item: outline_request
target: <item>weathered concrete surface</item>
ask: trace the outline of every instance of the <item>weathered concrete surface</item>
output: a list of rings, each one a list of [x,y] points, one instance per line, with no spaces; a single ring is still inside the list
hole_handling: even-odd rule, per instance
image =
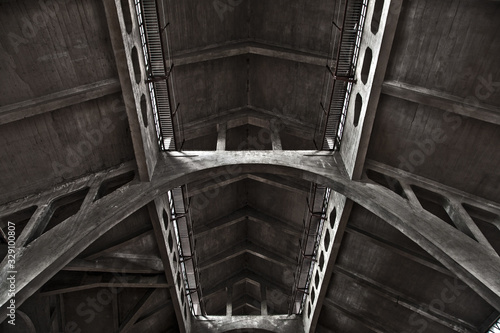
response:
[[[161,194],[176,186],[208,176],[216,176],[222,174],[244,172],[265,172],[298,177],[328,186],[351,199],[385,220],[422,247],[440,261],[497,309],[500,309],[500,258],[491,255],[488,250],[426,211],[411,205],[402,198],[378,185],[352,181],[347,177],[340,157],[334,153],[300,151],[296,152],[276,151],[240,151],[236,152],[214,152],[172,153],[162,155],[152,182],[130,184],[82,209],[81,213],[66,220],[31,243],[28,248],[20,249],[17,267],[19,273],[17,283],[18,292],[17,297],[20,303],[35,291],[56,272],[69,262],[90,243],[123,219]],[[7,264],[3,262],[0,278],[5,279],[8,271]],[[8,297],[4,294],[0,301],[5,307]],[[61,253],[57,258],[52,253]]]
[[[230,317],[220,316],[210,316],[196,320],[192,333],[215,332],[237,332],[251,330],[251,332],[261,332],[290,333],[302,333],[303,329],[300,316],[269,316],[234,316]]]

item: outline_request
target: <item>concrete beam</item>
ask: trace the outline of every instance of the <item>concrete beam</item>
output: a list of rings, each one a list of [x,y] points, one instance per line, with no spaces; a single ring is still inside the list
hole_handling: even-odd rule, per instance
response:
[[[279,333],[302,333],[303,331],[301,317],[297,316],[277,315],[272,316],[267,316],[212,316],[201,317],[193,324],[193,333],[219,332],[242,331],[252,329],[263,331]]]
[[[299,178],[329,187],[351,199],[396,228],[432,255],[496,309],[500,311],[500,257],[492,255],[488,248],[480,244],[425,210],[414,207],[406,200],[380,186],[350,179],[347,175],[340,156],[334,152],[298,151],[226,151],[220,152],[194,151],[187,153],[171,152],[162,154],[154,176],[151,182],[133,182],[106,196],[81,208],[80,212],[62,222],[36,239],[27,247],[17,249],[16,276],[16,304],[20,305],[56,273],[64,267],[90,244],[121,221],[170,189],[186,183],[204,178],[209,171],[213,175],[244,173],[269,173]],[[5,281],[12,270],[5,259],[0,265],[0,280]],[[6,306],[10,297],[5,293],[0,295],[1,317],[5,319],[7,311]]]
[[[120,278],[115,277],[109,281],[104,281],[103,276],[95,275],[90,276],[84,275],[80,283],[76,284],[67,285],[57,282],[57,286],[51,286],[56,282],[49,282],[49,286],[44,288],[40,291],[40,295],[47,296],[97,288],[156,288],[160,289],[165,288],[169,288],[173,285],[167,283],[166,279],[160,274],[155,275],[150,275],[146,276],[138,275],[120,275]]]
[[[225,177],[223,180],[219,179],[213,179],[199,183],[191,183],[187,195],[191,197],[208,191],[212,191],[223,187],[246,179],[250,179],[276,187],[282,189],[302,194],[308,194],[310,190],[310,187],[305,185],[305,182],[274,175],[262,174],[243,174],[232,177]]]
[[[421,315],[456,332],[467,333],[478,333],[477,328],[473,325],[433,307],[429,307],[406,295],[390,288],[356,272],[349,271],[349,270],[338,265],[336,265],[334,269],[334,274],[341,274],[353,280],[358,284],[367,287],[377,294],[394,303]]]
[[[200,62],[210,61],[223,58],[250,54],[276,58],[291,61],[320,66],[325,66],[329,60],[327,55],[305,51],[300,51],[270,44],[263,41],[258,41],[251,39],[247,40],[211,45],[201,48],[186,50],[177,53],[172,59],[176,66],[180,66],[199,63]]]
[[[227,127],[227,123],[217,124],[217,129],[218,133],[216,150],[226,150],[226,145]]]
[[[93,253],[85,258],[87,260],[94,260],[100,257],[106,256],[123,248],[128,246],[132,246],[135,244],[140,243],[143,239],[147,238],[151,238],[154,234],[153,230],[150,229],[146,231],[139,231],[138,235],[134,235],[124,240],[120,241],[116,244],[105,249]]]
[[[350,319],[355,321],[371,331],[377,333],[398,333],[392,329],[381,323],[376,321],[375,319],[370,316],[364,315],[358,315],[355,310],[351,309],[347,309],[347,308],[327,298],[324,301],[325,305],[330,307],[334,309],[338,312]]]
[[[233,285],[243,281],[247,281],[251,283],[258,284],[267,288],[274,289],[278,290],[286,295],[289,293],[289,287],[283,285],[270,280],[263,276],[252,271],[247,268],[240,271],[230,276],[225,280],[210,288],[204,290],[204,297],[207,298],[216,293],[227,288],[227,286],[233,286]]]
[[[174,262],[173,257],[179,258],[177,246],[174,246],[170,249],[168,238],[172,233],[171,213],[167,196],[165,190],[151,202],[147,204],[151,219],[161,259],[163,263],[165,277],[170,284],[176,288],[169,288],[171,300],[179,327],[180,333],[189,333],[191,329],[190,313],[187,318],[183,316],[183,309],[181,299],[182,286],[184,282],[180,280],[181,286],[178,286],[175,276],[179,268],[178,264]],[[167,216],[163,215],[166,211]]]
[[[431,260],[420,254],[404,248],[396,244],[376,236],[366,231],[357,228],[353,226],[347,226],[345,232],[352,235],[363,238],[366,241],[383,248],[388,250],[393,253],[397,254],[436,271],[451,277],[455,276],[447,269],[441,265],[440,265],[438,261]]]
[[[375,2],[369,2],[366,14],[366,20],[364,25],[356,74],[357,83],[353,87],[347,114],[340,151],[348,172],[352,179],[360,180],[370,140],[386,70],[388,64],[402,6],[403,0],[384,1],[380,21],[379,31],[374,35],[371,30],[371,23],[375,9]],[[354,116],[357,107],[361,108],[358,122],[354,125]],[[369,61],[367,54],[369,48],[372,52],[371,62],[368,66],[364,61]],[[358,94],[361,98],[361,106],[356,102]],[[363,73],[367,67],[369,73]]]
[[[128,313],[127,315],[121,323],[119,329],[118,333],[125,333],[130,332],[135,322],[139,319],[142,314],[150,304],[155,297],[156,294],[158,294],[158,289],[149,289],[145,294],[137,303]]]
[[[252,207],[245,207],[217,220],[210,222],[197,228],[195,237],[198,239],[207,236],[209,233],[227,228],[235,224],[247,221],[264,224],[275,229],[285,233],[293,237],[301,237],[303,230],[298,228],[294,228],[288,223],[267,215]]]
[[[147,127],[143,120],[141,98],[142,95],[149,96],[149,91],[145,83],[145,68],[144,59],[142,52],[141,39],[136,19],[132,20],[133,29],[129,35],[126,30],[123,14],[122,4],[129,5],[131,14],[135,12],[135,6],[128,1],[125,2],[116,0],[103,0],[107,23],[118,72],[119,77],[133,145],[135,157],[138,169],[139,177],[142,181],[149,181],[153,173],[159,151],[154,126]],[[135,47],[138,53],[139,68],[134,68],[132,57],[132,49]],[[149,98],[146,98],[147,110],[151,109]],[[137,76],[138,71],[140,74],[140,80],[132,79]],[[153,116],[148,114],[148,118]],[[146,113],[153,113],[149,111]]]
[[[435,90],[425,88],[398,81],[385,81],[382,87],[382,93],[394,97],[421,104],[433,107],[447,112],[451,112],[463,116],[479,120],[498,125],[500,125],[500,107],[487,104],[476,99],[458,97],[450,94]]]
[[[109,79],[73,88],[25,101],[0,107],[0,125],[31,117],[56,110],[64,108],[115,93],[120,92],[121,90],[120,82],[116,79]]]
[[[307,139],[312,139],[315,128],[310,125],[292,118],[279,115],[267,110],[248,105],[247,106],[235,108],[227,111],[188,123],[184,124],[183,133],[186,140],[194,139],[217,132],[217,125],[226,123],[226,130],[245,125],[252,125],[271,130],[270,125],[271,121],[281,126],[282,130],[292,135]],[[275,132],[277,132],[278,125],[273,126]]]
[[[295,265],[296,261],[290,258],[268,250],[249,241],[245,241],[233,246],[227,250],[217,254],[204,260],[200,260],[198,264],[198,268],[200,271],[205,270],[214,266],[242,255],[247,254],[255,256],[265,260],[275,265],[289,267]]]
[[[93,261],[78,259],[74,259],[61,270],[66,271],[91,272],[113,273],[134,274],[156,274],[159,272],[163,272],[163,266],[161,260],[159,263],[162,268],[158,269],[158,265],[149,265],[149,263],[142,260],[140,262],[134,262],[128,259],[110,258],[103,258]]]
[[[469,204],[478,208],[492,213],[496,215],[500,215],[500,203],[488,200],[442,184],[432,180],[382,163],[372,160],[367,160],[366,163],[365,168],[372,169],[382,174],[387,175],[399,181],[402,186],[415,185],[441,195],[442,197]],[[411,189],[410,190],[414,197],[414,195]]]

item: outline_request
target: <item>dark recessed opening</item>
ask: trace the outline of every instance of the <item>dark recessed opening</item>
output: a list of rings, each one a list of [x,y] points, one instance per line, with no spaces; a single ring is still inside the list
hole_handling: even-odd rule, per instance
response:
[[[371,28],[372,33],[375,34],[378,32],[380,25],[382,13],[384,2],[384,0],[376,0],[375,3],[373,15],[372,17]]]
[[[95,201],[100,199],[112,193],[119,188],[133,180],[135,176],[135,171],[130,171],[125,173],[106,180],[102,183],[94,200]]]
[[[126,30],[129,35],[132,31],[132,18],[129,4],[128,0],[121,0],[122,13],[123,15]]]
[[[147,127],[148,125],[148,110],[146,98],[144,94],[142,94],[141,98],[140,105],[142,116],[144,127]]]
[[[361,72],[361,79],[364,84],[366,84],[367,83],[371,67],[372,59],[372,51],[368,46],[367,49],[366,49]]]
[[[170,252],[172,252],[173,248],[173,243],[172,232],[170,231],[168,235],[168,244]]]
[[[141,80],[142,75],[141,70],[138,54],[136,47],[134,46],[131,53],[133,67],[135,78],[136,83],[139,84]]]
[[[319,265],[320,270],[323,270],[324,262],[324,255],[322,251],[319,258],[318,266]]]
[[[408,199],[407,198],[402,187],[399,182],[395,179],[389,176],[380,173],[370,169],[369,168],[366,172],[366,173],[369,179],[386,188],[406,199]]]
[[[328,250],[329,249],[330,239],[330,233],[328,229],[327,228],[324,240],[324,244],[325,250]]]
[[[354,115],[353,122],[354,126],[357,127],[359,122],[362,106],[362,99],[360,94],[358,93],[357,93],[355,101],[354,111]]]
[[[446,199],[442,196],[438,194],[422,188],[415,185],[410,185],[420,203],[424,209],[441,219],[450,225],[456,227],[444,207],[446,203]]]
[[[163,217],[163,221],[165,229],[166,231],[168,228],[168,223],[169,219],[168,218],[168,214],[166,210],[164,208],[162,216]]]
[[[33,215],[37,208],[36,206],[32,206],[16,212],[5,216],[0,217],[0,227],[6,236],[8,234],[9,226],[9,222],[14,223],[15,227],[15,238],[17,239],[29,221],[32,215]],[[6,243],[3,237],[0,237],[0,243]]]
[[[329,224],[330,222],[330,227],[333,229],[335,225],[336,217],[337,216],[336,207],[334,207],[330,215],[330,219]]]
[[[85,188],[60,198],[53,202],[52,206],[53,208],[53,213],[44,231],[45,233],[51,229],[68,218],[74,215],[79,211],[84,200],[90,188]]]
[[[472,219],[476,224],[485,237],[497,253],[500,255],[500,218],[498,215],[467,204],[462,204],[462,205]]]

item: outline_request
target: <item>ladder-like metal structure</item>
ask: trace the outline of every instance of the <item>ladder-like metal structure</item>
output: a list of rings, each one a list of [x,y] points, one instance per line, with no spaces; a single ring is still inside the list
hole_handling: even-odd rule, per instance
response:
[[[157,0],[135,0],[137,14],[146,66],[147,78],[146,82],[149,86],[150,94],[160,148],[163,150],[178,150],[180,139],[176,137],[176,129],[175,124],[177,107],[173,107],[174,103],[171,90],[173,63],[168,68],[165,60],[166,50],[165,42],[167,38],[166,29],[168,24],[162,25],[159,15]],[[178,128],[180,128],[179,122],[177,121]]]
[[[146,82],[149,88],[159,146],[161,150],[180,150],[182,146],[179,130],[181,126],[178,110],[179,104],[174,108],[175,102],[173,98],[172,81],[173,62],[166,57],[168,41],[167,31],[168,23],[162,24],[157,0],[134,0],[141,38],[142,47],[146,66],[147,77]],[[190,308],[193,315],[200,315],[204,313],[203,305],[202,292],[199,282],[199,273],[197,269],[197,260],[192,230],[192,223],[186,199],[186,186],[174,188],[167,192],[170,208],[171,217],[175,232],[180,264],[180,268],[185,286],[185,295],[189,303]]]
[[[315,260],[321,237],[324,223],[326,220],[326,212],[331,191],[329,188],[316,184],[312,184],[307,202],[307,210],[304,217],[304,230],[300,242],[300,250],[294,283],[292,289],[292,296],[289,305],[289,314],[299,314],[302,312],[305,299],[308,292]]]
[[[315,133],[314,141],[317,149],[326,150],[338,150],[340,147],[352,86],[355,81],[354,75],[355,73],[366,12],[368,0],[345,0],[344,4],[342,25],[337,25],[334,21],[333,23],[336,29],[332,35],[338,34],[339,38],[338,44],[332,47],[337,47],[336,58],[331,60],[335,63],[332,69],[328,63],[326,66],[328,71],[326,75],[330,75],[333,80],[331,89],[329,92],[329,97],[326,103],[320,102],[322,117],[320,117],[319,131]]]
[[[329,96],[327,105],[320,103],[323,114],[320,124],[320,132],[315,133],[314,140],[317,149],[326,150],[339,150],[341,142],[352,86],[355,81],[354,77],[365,18],[368,0],[343,0],[343,18],[340,26],[333,22],[337,30],[332,35],[332,40],[337,33],[339,39],[338,44],[332,47],[337,47],[336,58],[332,60],[335,67],[331,68],[327,63],[328,74],[333,78],[331,86],[327,85]],[[330,195],[331,189],[312,183],[308,199],[307,208],[304,220],[304,229],[301,241],[297,268],[295,273],[291,299],[289,306],[289,314],[298,314],[302,313],[305,301],[310,285],[312,274],[323,229],[323,225],[327,218],[326,213]]]

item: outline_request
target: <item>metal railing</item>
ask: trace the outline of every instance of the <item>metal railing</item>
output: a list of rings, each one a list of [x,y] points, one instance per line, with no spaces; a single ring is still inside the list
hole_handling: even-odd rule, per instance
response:
[[[326,91],[324,100],[320,101],[321,114],[319,122],[314,135],[314,142],[317,149],[326,150],[339,150],[343,134],[344,126],[352,88],[352,84],[356,82],[354,77],[358,59],[359,51],[366,13],[368,0],[339,0],[339,4],[343,3],[343,12],[342,23],[339,25],[333,20],[332,43],[332,57],[330,61],[333,65],[327,64],[327,70],[325,79],[326,83],[325,87]],[[337,47],[336,58],[333,58],[335,48]]]
[[[168,191],[168,196],[177,247],[179,255],[179,259],[182,276],[185,286],[187,300],[193,315],[202,315],[203,311],[202,300],[202,291],[199,282],[199,272],[197,268],[197,258],[194,246],[193,229],[191,217],[185,199],[187,196],[185,192],[187,187],[183,186]]]
[[[160,18],[158,0],[134,0],[146,69],[147,77],[146,81],[149,90],[158,142],[160,150],[181,150],[183,141],[181,141],[181,120],[178,112],[179,104],[175,104],[175,96],[173,92],[173,85],[172,74],[174,66],[170,59],[168,47],[168,41],[166,29],[169,24],[162,24]],[[197,267],[197,259],[194,244],[192,223],[186,199],[186,186],[181,186],[167,192],[179,258],[180,269],[185,287],[185,293],[192,315],[201,315],[203,311],[202,291],[199,282],[199,273]]]
[[[158,141],[161,150],[180,150],[184,141],[181,137],[182,135],[182,123],[180,118],[179,105],[175,103],[175,96],[173,90],[173,81],[172,79],[174,66],[170,59],[168,44],[167,28],[169,24],[161,22],[157,0],[134,0],[141,39],[143,52],[145,60],[147,77],[146,82],[148,85]],[[170,62],[170,66],[167,66],[167,62]]]
[[[368,0],[339,0],[338,21],[342,21],[340,26],[333,20],[331,61],[333,68],[330,63],[326,64],[327,69],[325,90],[326,100],[320,102],[322,114],[320,118],[319,131],[315,131],[314,140],[317,149],[326,150],[339,150],[353,83],[355,83],[354,75],[356,69]],[[289,306],[289,314],[298,314],[302,313],[307,294],[309,289],[320,241],[323,231],[323,225],[327,218],[326,213],[331,190],[316,184],[312,184],[307,205],[307,211],[304,220],[304,230],[300,244],[300,250],[291,299]],[[332,58],[336,47],[336,58]],[[343,3],[343,10],[339,9]]]
[[[302,313],[304,304],[309,287],[315,262],[317,257],[317,253],[323,230],[324,223],[326,220],[326,213],[331,191],[330,189],[320,185],[312,184],[307,201],[307,208],[304,219],[304,230],[300,242],[300,249],[292,292],[291,300],[289,304],[289,314],[298,314]]]
[[[487,333],[500,333],[500,317],[490,328]]]

